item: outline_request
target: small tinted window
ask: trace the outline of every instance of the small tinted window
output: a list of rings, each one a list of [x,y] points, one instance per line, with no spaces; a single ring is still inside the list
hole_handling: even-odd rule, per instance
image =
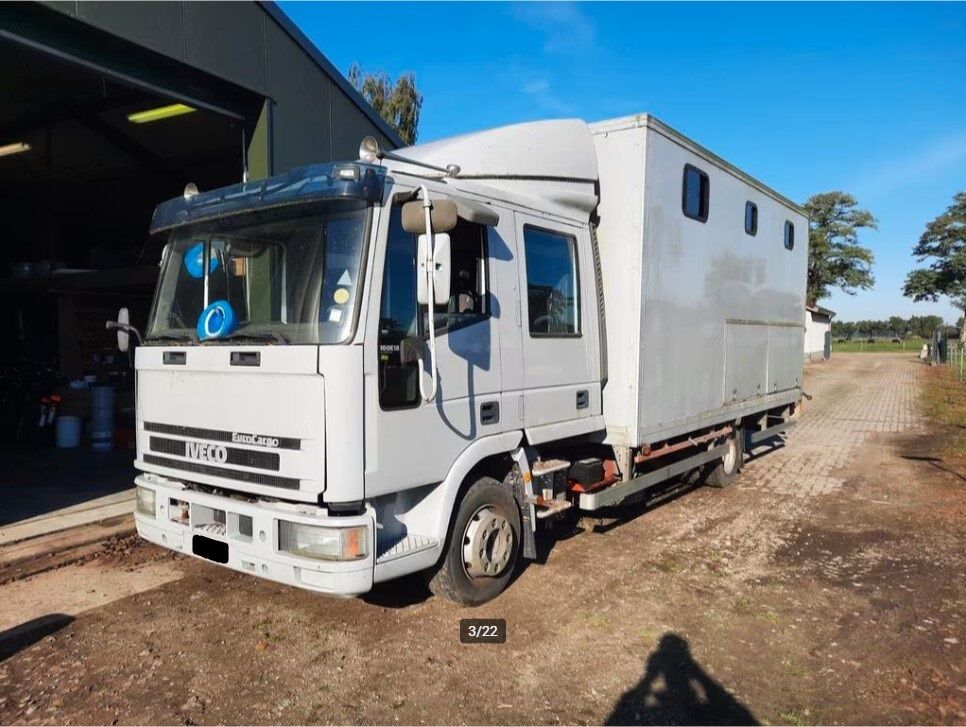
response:
[[[747,201],[745,207],[744,228],[746,233],[753,236],[756,235],[758,228],[758,208],[753,202]]]
[[[578,275],[575,237],[527,226],[524,229],[524,240],[527,284],[529,331],[533,336],[560,336],[575,335],[579,333]]]
[[[786,221],[784,225],[784,245],[786,249],[791,250],[793,249],[795,241],[795,231],[793,223]]]
[[[705,223],[708,219],[710,184],[708,175],[690,164],[684,166],[682,204],[683,213],[688,217]]]

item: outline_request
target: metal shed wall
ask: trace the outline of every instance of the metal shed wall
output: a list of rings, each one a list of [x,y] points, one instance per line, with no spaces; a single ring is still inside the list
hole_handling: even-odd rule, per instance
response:
[[[296,166],[334,159],[355,159],[361,137],[372,134],[390,149],[404,145],[401,140],[274,3],[238,2],[205,3],[176,1],[130,2],[43,2],[44,6],[80,22],[271,100],[271,118],[264,126],[270,140],[266,173],[279,173]]]

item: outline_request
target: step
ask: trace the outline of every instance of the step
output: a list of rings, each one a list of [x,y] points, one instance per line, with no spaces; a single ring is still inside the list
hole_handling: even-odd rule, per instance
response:
[[[438,544],[438,540],[432,537],[416,535],[407,535],[407,536],[384,549],[381,543],[379,547],[376,563],[384,563],[419,552],[435,548]]]

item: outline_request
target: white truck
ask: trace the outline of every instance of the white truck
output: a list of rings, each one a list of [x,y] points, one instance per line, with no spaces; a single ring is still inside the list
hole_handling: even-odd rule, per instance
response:
[[[166,237],[159,281],[144,343],[136,349],[137,398],[136,522],[139,535],[154,543],[279,582],[338,596],[363,595],[376,583],[424,570],[433,591],[465,604],[481,604],[504,590],[521,558],[533,558],[538,525],[617,504],[671,480],[699,475],[719,486],[736,476],[748,447],[780,433],[798,412],[801,396],[808,221],[802,208],[648,115],[590,124],[575,119],[525,123],[388,152],[366,138],[358,161],[302,167],[272,178],[199,193],[193,186],[156,209],[151,231]],[[119,346],[136,331],[119,315]]]

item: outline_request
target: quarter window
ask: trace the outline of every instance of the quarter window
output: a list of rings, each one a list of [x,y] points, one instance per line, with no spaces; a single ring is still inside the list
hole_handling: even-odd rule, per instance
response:
[[[791,250],[793,249],[795,241],[795,229],[793,223],[787,220],[784,225],[784,245],[786,249]]]
[[[707,222],[709,210],[710,184],[708,174],[687,163],[684,167],[682,197],[682,209],[685,216],[703,222]]]
[[[528,305],[529,330],[532,336],[566,336],[579,335],[579,283],[576,250],[576,239],[572,236],[532,227],[524,226],[524,239]]]
[[[758,226],[758,210],[757,205],[752,202],[748,201],[745,206],[744,228],[747,234],[753,236],[757,234]]]

